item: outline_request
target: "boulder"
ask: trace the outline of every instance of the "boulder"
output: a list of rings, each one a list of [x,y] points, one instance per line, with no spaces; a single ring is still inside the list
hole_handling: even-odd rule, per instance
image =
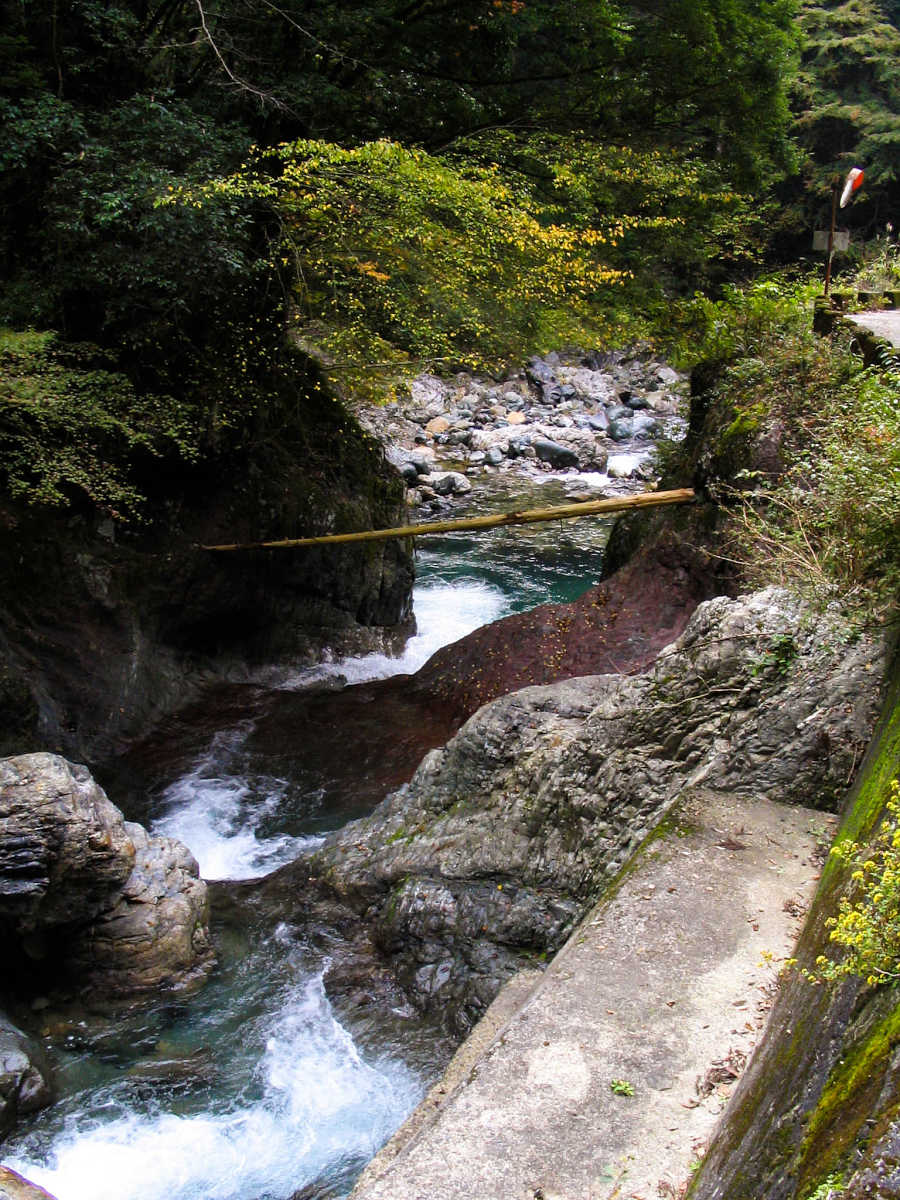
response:
[[[314,877],[366,914],[408,993],[424,1008],[438,1011],[460,1031],[468,1027],[525,955],[553,951],[679,797],[704,787],[834,809],[875,724],[885,647],[864,638],[848,646],[842,631],[785,592],[771,589],[736,600],[721,597],[700,605],[685,630],[643,676],[593,675],[513,693],[481,708],[445,747],[427,754],[408,786],[390,796],[373,814],[332,835],[307,863]]]
[[[0,1014],[0,1135],[9,1129],[19,1116],[38,1110],[53,1102],[53,1093],[49,1078],[49,1071],[40,1047]]]
[[[134,869],[114,902],[95,919],[85,937],[75,938],[65,958],[66,968],[89,988],[107,996],[126,996],[153,992],[162,987],[187,992],[204,981],[214,962],[208,927],[209,909],[206,884],[200,879],[196,860],[182,843],[168,837],[151,837],[138,823],[125,824],[136,850]]]
[[[532,438],[531,444],[538,458],[557,469],[562,469],[579,466],[578,454],[573,450],[558,443],[542,437]]]
[[[623,418],[618,418],[610,420],[608,432],[609,437],[616,442],[624,442],[630,440],[633,435],[633,429],[631,420]]]
[[[150,837],[141,825],[126,822],[85,769],[52,754],[35,754],[0,760],[0,817],[5,835],[0,843],[0,933],[20,958],[18,988],[28,987],[28,962],[37,963],[54,988],[91,993],[101,997],[124,997],[166,990],[183,991],[200,985],[213,966],[206,886],[199,878],[196,862],[184,846],[170,838]]]
[[[31,1182],[8,1167],[0,1166],[0,1200],[56,1200],[51,1194],[41,1187]]]
[[[89,921],[107,904],[110,896],[122,890],[134,866],[135,848],[119,810],[112,805],[84,766],[71,764],[56,755],[35,754],[0,760],[0,819],[4,833],[0,843],[0,921],[21,935],[34,930]]]
[[[424,410],[430,418],[443,412],[446,406],[446,398],[449,390],[448,385],[444,380],[436,376],[428,374],[422,374],[412,381],[410,388],[412,404],[415,408]]]
[[[566,385],[572,387],[575,394],[589,401],[604,403],[609,402],[616,395],[614,380],[608,373],[583,367],[576,368],[559,368],[559,379]]]
[[[450,471],[421,477],[423,481],[427,481],[438,496],[462,495],[472,491],[472,485],[462,473]]]
[[[633,419],[632,426],[632,432],[634,437],[642,440],[648,440],[659,435],[660,431],[660,425],[656,418],[644,412],[638,412]]]

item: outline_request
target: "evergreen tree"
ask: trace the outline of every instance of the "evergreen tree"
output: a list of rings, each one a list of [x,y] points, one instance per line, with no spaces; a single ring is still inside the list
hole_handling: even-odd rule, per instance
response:
[[[798,137],[807,154],[806,176],[813,193],[825,201],[834,181],[856,164],[866,170],[866,183],[858,202],[863,220],[872,225],[896,217],[900,194],[900,4],[892,0],[806,0],[802,4],[803,54],[794,101]]]

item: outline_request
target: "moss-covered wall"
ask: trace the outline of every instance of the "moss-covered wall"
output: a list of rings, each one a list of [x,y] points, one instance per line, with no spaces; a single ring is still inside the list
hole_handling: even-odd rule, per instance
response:
[[[867,986],[854,978],[832,985],[812,984],[795,968],[785,976],[764,1037],[737,1090],[691,1189],[690,1200],[806,1200],[831,1176],[846,1180],[846,1197],[900,1195],[900,1174],[893,1167],[896,1192],[883,1182],[872,1183],[872,1174],[885,1169],[884,1138],[890,1140],[900,1108],[900,988]],[[865,841],[880,824],[891,780],[900,776],[900,661],[895,660],[881,724],[850,795],[839,837]],[[832,858],[825,869],[797,949],[798,967],[812,967],[818,954],[835,951],[825,924],[847,884],[848,866]]]

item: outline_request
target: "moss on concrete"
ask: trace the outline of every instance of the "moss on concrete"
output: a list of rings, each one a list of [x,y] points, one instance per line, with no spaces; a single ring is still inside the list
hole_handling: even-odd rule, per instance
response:
[[[900,1102],[900,1081],[889,1068],[900,1039],[900,995],[896,989],[870,988],[851,978],[833,986],[810,984],[797,970],[786,974],[764,1038],[745,1075],[689,1193],[693,1200],[805,1200],[828,1175],[852,1168],[857,1151],[863,1150]],[[895,660],[881,724],[861,768],[838,837],[865,842],[880,825],[890,781],[900,774],[900,660]],[[817,955],[832,949],[827,922],[847,884],[848,866],[833,857],[827,864],[796,952],[799,966],[813,966]]]

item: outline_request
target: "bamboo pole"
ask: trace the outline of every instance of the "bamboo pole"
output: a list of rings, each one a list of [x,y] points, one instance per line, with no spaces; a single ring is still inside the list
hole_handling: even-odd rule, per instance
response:
[[[644,493],[631,496],[576,503],[551,508],[520,511],[391,528],[303,538],[239,544],[201,545],[201,549],[218,552],[246,550],[292,548],[416,537],[461,530],[476,530],[604,514],[648,507],[688,503],[696,497],[692,489],[678,489],[669,491]]]

